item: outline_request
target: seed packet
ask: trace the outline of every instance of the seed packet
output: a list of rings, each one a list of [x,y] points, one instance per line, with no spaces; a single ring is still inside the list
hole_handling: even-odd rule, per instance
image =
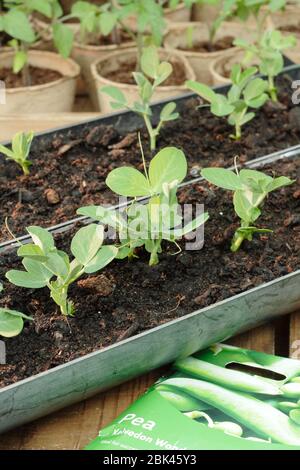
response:
[[[221,344],[216,344],[207,349],[187,358],[176,360],[170,376],[162,378],[106,428],[100,431],[99,436],[85,449],[90,450],[244,450],[250,449],[269,450],[293,450],[300,449],[300,361],[276,356]]]

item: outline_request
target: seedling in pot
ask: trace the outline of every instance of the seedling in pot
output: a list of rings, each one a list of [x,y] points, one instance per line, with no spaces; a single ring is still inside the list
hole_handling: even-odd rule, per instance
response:
[[[118,195],[136,198],[145,196],[149,198],[149,202],[144,205],[139,203],[135,200],[127,208],[124,216],[115,210],[111,210],[100,206],[91,206],[80,208],[76,213],[86,215],[111,227],[117,232],[119,240],[118,258],[127,258],[131,259],[136,256],[136,248],[143,246],[150,255],[149,266],[157,265],[159,261],[158,255],[162,252],[162,241],[166,240],[178,246],[176,241],[199,227],[207,221],[208,213],[201,214],[185,225],[182,224],[182,217],[179,213],[179,205],[177,199],[177,191],[178,185],[187,175],[187,163],[183,152],[173,147],[169,147],[159,151],[151,161],[148,170],[143,156],[144,174],[131,167],[121,167],[110,172],[106,180],[108,187]]]
[[[24,175],[29,175],[29,169],[32,164],[32,162],[28,159],[32,142],[34,135],[33,131],[28,133],[20,132],[15,135],[12,140],[12,145],[11,149],[8,148],[0,144],[0,153],[4,154],[7,160],[12,160],[16,163],[22,168]]]
[[[18,256],[23,258],[22,263],[26,271],[11,270],[6,273],[7,279],[12,283],[18,286],[33,289],[48,287],[51,297],[60,308],[62,315],[71,316],[75,313],[74,303],[68,297],[68,290],[71,284],[84,274],[88,274],[96,272],[102,269],[114,259],[118,251],[114,246],[102,246],[104,237],[103,227],[93,224],[81,228],[74,236],[71,243],[71,251],[74,257],[71,262],[66,252],[56,249],[52,235],[46,230],[36,226],[32,226],[26,229],[32,238],[33,243],[21,246],[18,250]]]
[[[46,31],[36,32],[30,19],[34,13],[40,13],[47,17],[51,22],[47,28],[52,32],[54,45],[60,54],[64,57],[68,57],[71,51],[73,42],[73,33],[71,29],[63,24],[64,19],[61,18],[62,10],[58,0],[36,0],[32,1],[26,0],[16,0],[12,1],[6,1],[5,4],[10,10],[0,17],[0,32],[2,31],[9,35],[12,39],[9,44],[14,49],[15,53],[13,65],[13,72],[16,74],[22,72],[23,86],[30,86],[32,83],[28,62],[28,51],[31,46],[43,36]]]
[[[235,128],[235,134],[229,135],[233,140],[240,140],[242,133],[242,127],[256,116],[254,112],[248,112],[249,108],[257,109],[263,106],[268,99],[267,91],[268,85],[266,81],[260,78],[252,78],[257,72],[257,67],[251,67],[242,72],[241,65],[237,64],[233,66],[230,78],[233,84],[227,94],[227,96],[215,92],[211,88],[204,84],[192,81],[187,81],[186,86],[210,103],[210,109],[213,114],[218,117],[223,117],[228,116],[228,123]]]
[[[142,72],[132,72],[138,88],[140,101],[129,104],[121,89],[111,86],[105,86],[100,90],[112,98],[111,106],[115,109],[126,108],[136,113],[142,117],[145,123],[150,139],[150,148],[153,152],[156,148],[156,141],[161,129],[165,122],[177,119],[179,115],[176,111],[176,105],[173,101],[164,106],[160,114],[160,119],[158,124],[155,128],[151,122],[152,112],[150,104],[157,87],[167,80],[172,73],[173,69],[171,64],[165,61],[161,63],[158,51],[155,46],[150,46],[144,50],[141,61]]]
[[[24,320],[33,320],[32,318],[18,311],[12,310],[4,307],[0,307],[0,336],[8,338],[13,337],[18,335],[22,332],[24,325]],[[3,286],[0,281],[0,292],[4,291],[3,290]]]
[[[240,219],[240,226],[236,231],[232,240],[231,249],[234,252],[238,251],[244,240],[252,241],[254,233],[265,233],[272,232],[272,230],[263,228],[258,228],[254,225],[256,221],[260,216],[262,212],[262,206],[269,193],[275,190],[294,183],[290,178],[283,176],[274,178],[259,171],[248,169],[243,169],[239,172],[220,168],[206,168],[201,171],[201,175],[209,182],[221,188],[233,191],[233,200],[235,212]]]
[[[268,91],[272,100],[275,102],[277,101],[277,91],[274,80],[277,75],[284,69],[284,61],[282,53],[283,50],[294,47],[296,44],[296,39],[293,35],[285,36],[278,31],[266,31],[258,43],[252,44],[240,39],[235,39],[235,45],[236,45],[242,48],[247,52],[244,60],[245,64],[254,58],[258,59],[260,73],[268,77]]]

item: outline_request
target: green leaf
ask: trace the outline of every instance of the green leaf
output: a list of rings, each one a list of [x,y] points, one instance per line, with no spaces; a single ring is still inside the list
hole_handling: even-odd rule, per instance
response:
[[[39,246],[44,253],[47,253],[55,248],[54,241],[52,236],[50,232],[47,230],[37,226],[31,226],[27,228],[27,231],[30,235],[35,245]]]
[[[254,223],[261,214],[260,209],[253,206],[253,202],[249,196],[245,191],[237,190],[234,194],[234,205],[235,211],[242,221],[246,221],[249,224]]]
[[[145,176],[139,171],[131,167],[121,167],[111,171],[106,179],[106,183],[109,188],[117,194],[124,196],[133,197],[146,196],[151,194],[149,184]]]
[[[24,322],[23,318],[32,320],[32,318],[22,314],[20,312],[4,308],[0,308],[0,336],[8,338],[16,336],[23,330]]]
[[[156,47],[154,46],[149,46],[143,50],[143,53],[141,59],[141,68],[144,74],[153,79],[157,78],[159,74],[159,67],[160,63],[158,51]]]
[[[94,258],[86,265],[84,271],[87,273],[93,273],[98,271],[102,269],[106,266],[116,257],[118,253],[118,249],[114,246],[103,246],[98,252]]]
[[[221,95],[216,95],[215,99],[214,100],[211,105],[211,112],[215,115],[219,117],[227,116],[228,115],[234,111],[234,106],[229,102],[225,96]]]
[[[27,62],[28,58],[27,52],[19,50],[21,51],[17,51],[14,56],[13,66],[13,70],[14,74],[18,74],[23,68]]]
[[[244,95],[245,100],[247,103],[252,100],[259,97],[265,92],[267,91],[268,87],[268,83],[264,80],[260,78],[256,78],[256,79],[251,80],[247,85],[243,93]]]
[[[2,145],[0,145],[0,152],[9,158],[13,158],[14,154],[11,150]]]
[[[33,43],[36,39],[35,34],[28,18],[25,13],[19,10],[15,9],[11,9],[4,17],[4,29],[6,33],[12,37],[28,43]]]
[[[270,192],[280,188],[286,186],[293,184],[296,180],[291,180],[290,178],[283,176],[275,178],[269,183],[269,184],[267,188],[268,192]]]
[[[101,88],[101,92],[105,93],[106,94],[116,101],[118,103],[123,105],[124,107],[127,103],[127,101],[125,96],[122,91],[118,88],[113,86],[105,86]]]
[[[46,286],[46,284],[43,279],[25,271],[13,270],[11,270],[6,273],[6,278],[12,283],[19,287],[32,288],[36,289],[38,288],[42,288]]]
[[[189,81],[186,81],[185,86],[202,97],[203,98],[210,103],[214,102],[216,98],[217,94],[208,86],[191,80],[187,80]]]
[[[71,52],[73,44],[74,37],[74,33],[73,32],[69,27],[64,24],[60,23],[55,23],[53,26],[53,38],[54,44],[60,55],[65,58],[68,58]]]
[[[104,230],[103,226],[95,224],[91,224],[87,226],[80,229],[75,235],[72,240],[71,245],[71,251],[75,258],[84,266],[88,265],[88,264],[95,256],[99,250],[102,245],[104,237]]]
[[[48,18],[52,18],[51,0],[50,1],[46,0],[27,0],[26,2],[26,6],[33,11],[36,11],[42,14]]]
[[[159,65],[158,70],[158,75],[154,82],[154,87],[156,87],[160,85],[172,74],[173,70],[172,64],[167,62],[163,62]]]
[[[117,17],[114,13],[107,11],[108,12],[104,12],[100,15],[99,20],[100,30],[103,35],[106,36],[110,34],[116,25],[117,21]]]
[[[160,121],[165,122],[174,120],[178,118],[180,113],[174,112],[176,109],[176,103],[172,102],[169,103],[167,103],[163,108],[160,114]]]
[[[243,185],[238,175],[233,171],[221,168],[205,168],[201,170],[201,176],[211,183],[221,188],[230,190],[234,191],[238,189],[243,189]]]
[[[49,253],[48,253],[46,262],[44,262],[44,267],[56,276],[63,279],[67,277],[69,270],[69,264],[65,257],[62,253],[57,250]]]
[[[25,244],[27,245],[23,245],[18,249],[17,253],[19,257],[28,257],[37,261],[39,261],[43,262],[47,260],[47,255],[46,257],[44,253],[40,247],[34,244]]]
[[[179,183],[185,179],[187,172],[187,164],[186,159],[184,153],[180,150],[174,147],[166,147],[157,153],[150,163],[149,170],[149,176],[152,192],[161,192],[164,183],[170,183],[176,180]]]

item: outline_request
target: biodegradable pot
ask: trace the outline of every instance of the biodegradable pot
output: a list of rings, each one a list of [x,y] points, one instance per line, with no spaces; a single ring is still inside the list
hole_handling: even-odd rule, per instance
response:
[[[95,81],[91,72],[91,66],[93,62],[115,52],[119,52],[125,50],[134,46],[133,41],[121,43],[120,45],[115,44],[107,45],[98,45],[81,44],[78,42],[74,43],[71,56],[80,66],[82,77],[84,83],[79,86],[77,92],[79,94],[89,94],[93,103],[95,110],[100,110],[99,106],[97,92],[95,85]]]
[[[220,10],[220,5],[198,4],[193,5],[192,16],[192,21],[211,23],[218,17]],[[249,17],[245,22],[240,22],[240,24],[252,28],[257,28],[257,23],[253,17]],[[270,18],[267,18],[266,23],[266,27],[272,29],[272,22]],[[232,21],[239,22],[239,19],[232,18]],[[227,20],[230,22],[230,19]]]
[[[121,52],[116,52],[94,62],[91,67],[91,71],[94,79],[97,90],[100,109],[102,112],[107,113],[112,111],[110,104],[111,98],[100,91],[102,87],[108,85],[117,87],[125,94],[129,103],[139,100],[138,87],[134,85],[116,82],[106,78],[109,73],[116,70],[123,64],[135,58],[137,54],[137,48],[132,48]],[[169,52],[163,49],[160,49],[160,55],[163,60],[173,60],[184,67],[186,78],[188,80],[195,80],[195,74],[187,61],[176,52]],[[177,96],[187,91],[183,83],[182,85],[165,86],[161,86],[157,88],[153,101],[161,100]]]
[[[221,55],[215,59],[210,63],[209,67],[213,85],[226,85],[231,83],[229,76],[231,71],[234,64],[241,63],[245,55],[244,49],[237,48],[234,52],[222,57]],[[251,62],[246,64],[250,66],[255,64],[255,59]]]
[[[284,11],[278,11],[272,14],[270,18],[273,24],[273,29],[281,29],[288,32],[292,32],[295,27],[299,28],[300,32],[300,4],[297,6],[296,4],[292,4],[285,7]]]
[[[172,26],[166,35],[164,43],[166,49],[177,52],[181,57],[187,59],[196,76],[197,80],[208,85],[218,84],[218,82],[214,81],[210,68],[211,63],[220,57],[225,57],[236,54],[238,49],[235,47],[231,47],[228,49],[212,52],[198,52],[181,50],[178,48],[183,48],[187,47],[187,32],[189,27],[193,28],[193,42],[207,42],[209,38],[208,28],[206,24],[202,22],[195,23],[191,22]],[[216,34],[216,40],[218,40],[229,36],[238,37],[247,40],[251,40],[255,34],[253,30],[245,28],[245,26],[239,23],[229,22],[224,22]]]
[[[182,4],[179,4],[176,8],[170,9],[172,8],[164,8],[164,18],[169,21],[178,23],[179,22],[185,22],[190,21],[191,17],[191,8],[185,6],[183,2]]]
[[[28,55],[29,59],[29,64],[36,67],[54,70],[64,75],[57,80],[41,85],[36,85],[27,87],[11,88],[6,88],[6,104],[0,107],[2,114],[21,113],[38,113],[71,112],[74,100],[76,84],[76,80],[80,72],[79,66],[72,59],[64,59],[57,54],[50,52],[31,50]],[[4,52],[0,54],[0,62],[3,67],[11,67],[13,62],[14,52]]]
[[[146,372],[171,362],[180,357],[185,357],[214,343],[223,342],[230,337],[285,314],[291,313],[300,307],[300,293],[299,289],[300,271],[298,270],[216,303],[215,303],[137,335],[54,368],[0,389],[0,433],[87,398],[93,395]],[[247,167],[258,168],[265,163],[275,161],[283,155],[277,155],[277,157],[264,157],[251,162]],[[8,251],[15,249],[12,242]]]

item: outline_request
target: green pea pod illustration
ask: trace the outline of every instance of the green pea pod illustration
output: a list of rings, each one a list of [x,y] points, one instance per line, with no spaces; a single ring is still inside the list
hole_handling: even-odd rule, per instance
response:
[[[293,422],[288,416],[270,405],[244,393],[232,391],[215,384],[200,380],[185,378],[167,379],[164,384],[177,390],[181,390],[206,403],[218,409],[232,418],[249,428],[263,438],[270,439],[275,442],[289,445],[300,446],[300,427]]]
[[[198,400],[182,391],[178,391],[162,385],[160,387],[158,384],[155,388],[158,393],[178,410],[182,412],[189,412],[195,410],[201,411],[209,409],[209,405],[205,403]]]
[[[175,368],[183,373],[191,375],[194,377],[210,381],[217,384],[225,386],[228,388],[249,393],[259,393],[269,395],[281,395],[282,393],[277,385],[268,382],[256,376],[252,376],[243,372],[231,370],[191,357],[182,360],[178,360],[175,364]]]

